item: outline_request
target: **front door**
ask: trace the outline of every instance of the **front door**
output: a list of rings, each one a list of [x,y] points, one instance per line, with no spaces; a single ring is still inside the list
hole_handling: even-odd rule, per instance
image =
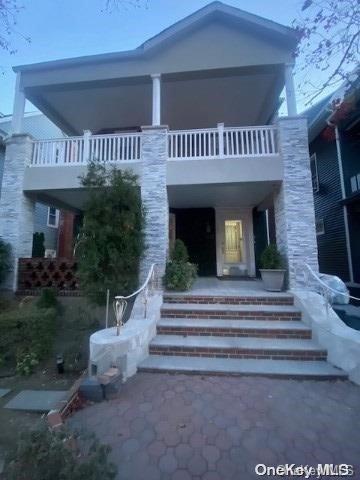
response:
[[[216,213],[217,237],[217,276],[233,276],[237,277],[254,275],[253,243],[252,224],[250,212],[239,210],[241,209],[223,210],[219,209]]]
[[[246,259],[244,245],[244,240],[243,223],[241,219],[233,220],[225,219],[223,225],[223,231],[224,229],[222,246],[223,260],[223,275],[229,275],[236,276],[247,275]]]

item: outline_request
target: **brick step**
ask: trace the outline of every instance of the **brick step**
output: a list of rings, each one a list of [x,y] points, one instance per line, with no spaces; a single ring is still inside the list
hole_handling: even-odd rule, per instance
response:
[[[176,355],[230,358],[255,358],[285,360],[326,360],[327,355],[326,350],[321,349],[314,340],[292,339],[280,339],[258,338],[199,336],[158,335],[150,342],[149,353],[155,355]]]
[[[138,370],[140,371],[153,372],[193,374],[228,375],[248,375],[265,376],[275,378],[312,379],[321,380],[347,379],[347,375],[341,370],[334,367],[327,362],[311,361],[264,360],[242,359],[230,359],[199,357],[173,356],[158,355],[151,355],[141,363]]]
[[[235,358],[270,359],[287,360],[302,360],[311,361],[326,360],[327,352],[320,347],[313,340],[295,339],[282,339],[230,337],[198,336],[162,335],[157,335],[150,344],[149,349],[149,353],[155,355],[197,356],[204,357]]]
[[[218,320],[212,319],[182,318],[162,318],[157,324],[157,334],[185,335],[246,337],[277,338],[288,338],[311,339],[311,330],[304,323],[292,321],[260,320],[230,320],[222,319]]]
[[[301,320],[301,312],[292,306],[278,306],[270,305],[266,306],[260,305],[252,305],[251,307],[244,305],[231,305],[209,304],[171,304],[163,303],[161,310],[161,318],[190,318],[223,319],[264,320],[287,321],[297,321]]]
[[[205,295],[188,295],[173,293],[165,293],[164,298],[164,303],[193,304],[213,304],[236,305],[294,305],[294,298],[292,295],[284,293],[279,294],[240,296],[223,296],[215,295],[217,296]]]

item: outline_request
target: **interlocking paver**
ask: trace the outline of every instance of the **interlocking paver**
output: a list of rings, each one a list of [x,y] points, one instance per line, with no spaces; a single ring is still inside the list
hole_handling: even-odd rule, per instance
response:
[[[125,480],[156,480],[232,480],[257,478],[253,469],[258,462],[273,465],[288,463],[315,465],[319,463],[349,463],[355,465],[356,473],[355,478],[360,478],[360,388],[347,381],[329,382],[283,380],[257,377],[231,377],[171,375],[163,374],[139,373],[125,384],[115,399],[85,408],[69,419],[69,424],[75,428],[83,427],[96,433],[100,440],[112,446],[111,458],[119,467],[118,479]]]

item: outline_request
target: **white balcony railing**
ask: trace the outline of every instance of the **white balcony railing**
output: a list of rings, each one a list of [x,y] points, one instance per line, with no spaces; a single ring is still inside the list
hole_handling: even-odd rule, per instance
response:
[[[168,132],[168,156],[169,160],[224,158],[269,156],[278,154],[278,150],[276,138],[276,126],[224,128],[220,123],[219,128],[192,130],[172,131]],[[58,139],[34,141],[34,145],[31,166],[47,166],[76,165],[86,163],[90,160],[97,160],[103,162],[120,162],[141,160],[141,133],[98,135],[92,135],[87,131],[82,137],[70,137]]]
[[[90,160],[97,160],[103,162],[134,161],[140,159],[140,134],[122,134],[100,135],[90,135],[85,133],[84,137],[70,137],[53,140],[42,140],[34,142],[34,146],[31,166],[49,166],[76,165],[86,163]]]
[[[247,156],[252,157],[276,155],[278,152],[276,138],[276,126],[225,128],[221,125],[215,129],[179,131],[173,131],[169,132],[169,159],[206,159],[220,157],[238,157]]]

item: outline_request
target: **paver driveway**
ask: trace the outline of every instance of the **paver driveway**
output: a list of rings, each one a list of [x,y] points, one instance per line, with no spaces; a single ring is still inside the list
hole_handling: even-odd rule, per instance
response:
[[[259,463],[274,465],[289,463],[315,465],[319,463],[346,463],[358,466],[354,478],[360,479],[360,387],[344,381],[328,382],[282,380],[256,377],[238,377],[194,376],[139,373],[124,385],[118,399],[93,405],[75,414],[69,421],[70,425],[94,431],[102,441],[112,445],[112,458],[119,468],[118,478],[124,480],[147,480],[158,479],[185,480],[189,479],[220,480],[263,478],[255,475],[254,466]]]

